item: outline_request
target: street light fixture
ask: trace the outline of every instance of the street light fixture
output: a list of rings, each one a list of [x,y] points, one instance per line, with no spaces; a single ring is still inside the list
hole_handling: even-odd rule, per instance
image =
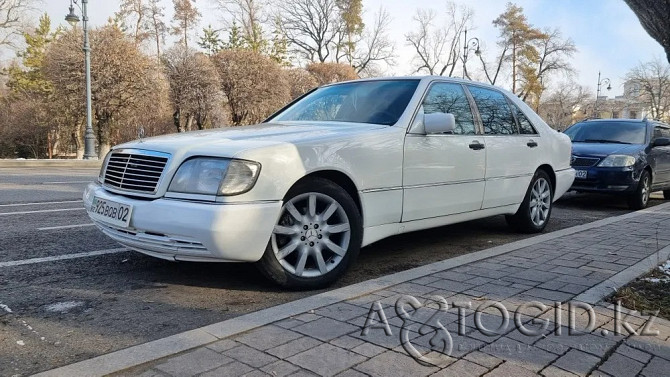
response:
[[[593,114],[594,112],[594,117],[597,117],[597,111],[601,90],[601,86],[606,84],[607,85],[606,89],[609,91],[612,89],[611,84],[611,80],[608,78],[603,78],[601,81],[601,73],[599,70],[598,76],[597,93],[596,100],[594,105]]]
[[[464,33],[464,44],[462,62],[463,60],[463,69],[462,78],[465,78],[466,74],[466,64],[468,57],[469,51],[474,51],[475,55],[480,56],[481,54],[479,38],[474,37],[468,40],[467,35],[468,32],[466,27],[463,33]]]
[[[74,27],[81,19],[74,13],[74,5],[80,8],[82,14],[84,41],[83,50],[85,54],[86,97],[86,126],[84,146],[84,159],[96,159],[95,145],[96,141],[92,125],[92,104],[90,62],[90,51],[87,8],[88,0],[70,0],[69,12],[64,19]],[[81,7],[79,4],[81,1]]]

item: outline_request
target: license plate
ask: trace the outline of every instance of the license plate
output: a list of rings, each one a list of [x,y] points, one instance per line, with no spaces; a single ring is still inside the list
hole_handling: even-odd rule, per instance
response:
[[[128,227],[132,213],[133,206],[95,197],[94,196],[91,207],[89,210],[89,215],[93,218],[114,225],[126,228]]]
[[[587,177],[587,170],[576,170],[575,175],[576,178],[582,179],[586,179]]]

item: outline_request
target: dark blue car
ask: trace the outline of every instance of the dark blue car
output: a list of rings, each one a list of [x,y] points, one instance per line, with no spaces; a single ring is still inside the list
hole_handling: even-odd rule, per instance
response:
[[[612,119],[594,119],[576,123],[565,131],[573,142],[571,166],[576,170],[576,177],[571,189],[578,192],[591,192],[626,195],[630,208],[641,209],[647,206],[651,192],[663,190],[665,199],[670,199],[670,126],[660,122],[648,120]]]

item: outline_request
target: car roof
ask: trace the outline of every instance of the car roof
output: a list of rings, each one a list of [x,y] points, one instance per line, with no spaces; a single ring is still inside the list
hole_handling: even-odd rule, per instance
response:
[[[472,84],[494,88],[498,90],[505,90],[503,89],[486,83],[459,78],[453,77],[432,75],[424,75],[422,76],[390,76],[367,78],[345,81],[327,84],[322,86],[328,86],[346,83],[359,82],[379,81],[400,80],[441,80],[460,83],[467,84]]]

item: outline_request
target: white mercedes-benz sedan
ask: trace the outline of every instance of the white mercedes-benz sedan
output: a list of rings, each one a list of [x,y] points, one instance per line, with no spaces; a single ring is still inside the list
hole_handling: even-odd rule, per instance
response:
[[[550,218],[553,203],[572,186],[575,171],[570,167],[571,143],[567,136],[553,130],[515,95],[488,85],[442,77],[409,77],[362,80],[327,85],[312,91],[283,108],[260,125],[215,129],[143,139],[114,147],[106,157],[97,182],[89,184],[83,196],[90,217],[103,232],[125,246],[148,255],[173,261],[221,262],[255,262],[266,276],[283,287],[314,288],[326,286],[343,274],[356,257],[361,247],[393,235],[495,215],[505,215],[510,226],[521,232],[542,232]]]

